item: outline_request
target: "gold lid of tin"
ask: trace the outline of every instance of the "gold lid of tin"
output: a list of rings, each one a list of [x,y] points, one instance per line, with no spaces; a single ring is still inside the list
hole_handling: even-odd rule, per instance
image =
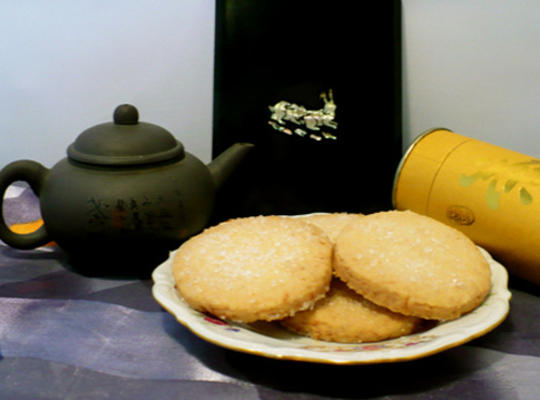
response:
[[[426,213],[428,208],[431,190],[438,171],[444,160],[453,149],[469,139],[464,136],[458,135],[445,128],[440,127],[427,130],[420,134],[409,147],[402,158],[398,166],[394,179],[392,195],[392,203],[394,208],[409,209],[415,209],[419,212]],[[437,133],[436,141],[426,141],[426,137],[434,133]],[[411,156],[414,150],[414,157]]]

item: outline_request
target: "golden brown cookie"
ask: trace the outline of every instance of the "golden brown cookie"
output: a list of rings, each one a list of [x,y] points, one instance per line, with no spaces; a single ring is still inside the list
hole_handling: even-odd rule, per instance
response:
[[[185,242],[178,250],[173,260],[172,269],[178,291],[190,306],[197,310],[211,313],[219,317],[241,322],[252,322],[258,320],[273,320],[292,315],[296,312],[310,307],[328,291],[331,278],[332,244],[322,230],[298,219],[275,216],[261,216],[229,220],[210,228]]]
[[[461,232],[431,218],[408,211],[388,211],[365,216],[359,224],[348,225],[337,238],[334,251],[334,272],[353,289],[374,303],[399,313],[427,319],[447,320],[454,319],[478,306],[490,291],[490,266],[473,242]]]
[[[328,236],[330,240],[334,243],[338,235],[344,227],[350,223],[358,221],[364,214],[354,213],[339,212],[337,213],[325,213],[304,215],[297,217],[315,225],[322,229]]]
[[[279,322],[286,328],[302,335],[306,335],[318,340],[348,343],[370,342],[384,340],[410,334],[420,328],[422,324],[422,319],[398,314],[377,305],[367,300],[349,288],[340,279],[334,278],[329,292],[323,299],[319,300],[311,310],[302,311]]]

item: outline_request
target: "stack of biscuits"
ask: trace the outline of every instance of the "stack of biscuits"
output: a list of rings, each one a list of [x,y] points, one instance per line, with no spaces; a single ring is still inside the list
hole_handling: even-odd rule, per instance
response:
[[[262,216],[233,219],[209,228],[185,242],[178,250],[173,260],[172,270],[178,293],[192,308],[221,318],[244,323],[259,321],[276,321],[288,330],[320,340],[353,343],[385,340],[416,332],[426,325],[426,321],[438,321],[455,319],[479,306],[490,291],[490,266],[474,243],[462,233],[431,218],[408,211],[387,211],[366,215],[346,213],[315,214],[297,217]]]

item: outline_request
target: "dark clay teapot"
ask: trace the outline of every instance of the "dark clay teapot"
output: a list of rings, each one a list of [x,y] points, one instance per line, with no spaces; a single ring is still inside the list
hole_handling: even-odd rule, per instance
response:
[[[114,122],[100,124],[83,131],[67,149],[68,156],[49,169],[36,162],[27,160],[15,161],[0,171],[0,214],[4,195],[9,185],[17,181],[26,181],[39,198],[41,215],[45,224],[31,234],[17,234],[10,230],[0,216],[0,239],[12,247],[20,249],[32,249],[54,240],[68,255],[69,265],[79,272],[95,275],[104,274],[146,274],[161,261],[167,258],[169,251],[177,247],[186,239],[202,230],[211,217],[216,190],[237,166],[253,145],[245,143],[234,144],[207,166],[191,154],[166,130],[156,125],[138,121],[138,110],[130,105],[120,105],[114,111]]]

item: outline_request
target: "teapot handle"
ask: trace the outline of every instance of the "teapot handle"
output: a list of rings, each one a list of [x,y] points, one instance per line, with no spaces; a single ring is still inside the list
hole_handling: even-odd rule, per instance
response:
[[[48,173],[48,169],[36,162],[28,160],[21,160],[10,163],[0,171],[0,239],[10,246],[19,249],[32,249],[43,245],[47,243],[51,240],[48,236],[44,224],[34,232],[27,234],[19,234],[12,231],[7,225],[3,215],[3,205],[5,193],[8,187],[13,183],[17,181],[24,181],[28,183],[35,194],[39,196],[44,179]]]

